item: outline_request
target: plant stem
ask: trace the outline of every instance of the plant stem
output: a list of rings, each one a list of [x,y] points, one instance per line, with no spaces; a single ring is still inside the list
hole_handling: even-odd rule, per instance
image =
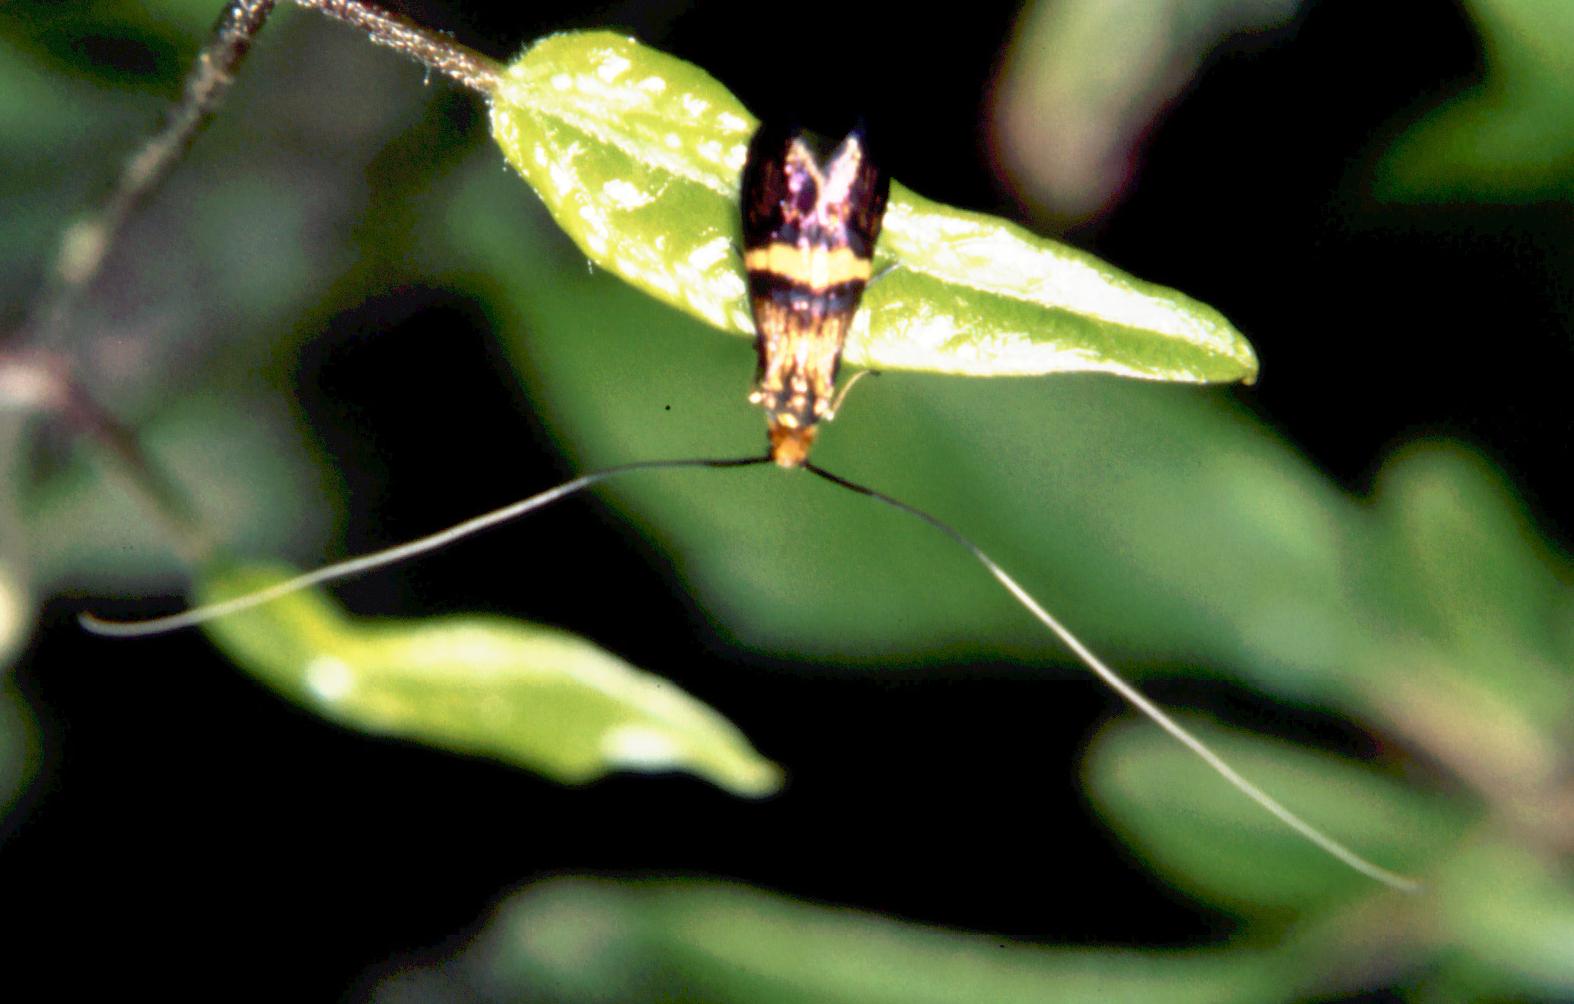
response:
[[[164,524],[182,557],[193,564],[210,555],[212,543],[192,502],[177,481],[153,462],[134,431],[117,420],[75,377],[68,357],[38,349],[15,352],[0,351],[0,406],[58,413],[79,433],[87,436],[118,461],[116,467]]]
[[[418,25],[406,18],[393,14],[361,0],[294,0],[299,6],[314,10],[363,30],[373,42],[393,49],[420,62],[483,95],[492,93],[500,83],[502,68],[496,61],[456,42],[444,34]]]

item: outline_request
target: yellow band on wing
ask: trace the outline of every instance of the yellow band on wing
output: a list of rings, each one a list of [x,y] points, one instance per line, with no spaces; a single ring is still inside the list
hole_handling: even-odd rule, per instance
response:
[[[745,267],[751,271],[764,271],[817,291],[851,281],[868,281],[871,275],[870,259],[859,257],[847,246],[831,249],[796,246],[784,243],[774,243],[764,247],[748,250],[745,255]]]

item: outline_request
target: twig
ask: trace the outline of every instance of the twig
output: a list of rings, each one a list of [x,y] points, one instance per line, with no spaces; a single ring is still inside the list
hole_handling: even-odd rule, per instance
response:
[[[141,495],[165,525],[177,549],[187,561],[198,562],[209,555],[212,543],[193,504],[178,482],[150,460],[135,432],[118,421],[107,409],[103,408],[75,376],[66,356],[39,350],[26,350],[19,352],[0,352],[0,407],[56,413],[114,457],[133,490]]]

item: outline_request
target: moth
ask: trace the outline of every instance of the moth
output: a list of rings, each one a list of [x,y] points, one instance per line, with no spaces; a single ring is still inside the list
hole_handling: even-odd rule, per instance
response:
[[[854,130],[821,163],[801,132],[765,125],[750,143],[741,183],[742,232],[758,364],[751,401],[765,408],[770,458],[782,468],[803,466],[816,436],[819,422],[834,417],[834,390],[848,331],[872,272],[872,261],[889,193],[889,178],[870,157],[862,130]]]

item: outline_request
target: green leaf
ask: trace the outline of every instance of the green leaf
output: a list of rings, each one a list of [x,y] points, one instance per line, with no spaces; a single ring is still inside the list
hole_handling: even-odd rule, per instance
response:
[[[31,708],[7,677],[0,677],[0,819],[11,808],[17,797],[31,780],[41,762],[39,729]]]
[[[696,67],[614,33],[587,32],[551,36],[539,42],[509,67],[492,105],[493,134],[509,161],[538,192],[555,218],[591,260],[659,299],[727,332],[753,337],[739,248],[738,184],[747,143],[758,122],[720,83]],[[894,184],[875,266],[897,266],[871,286],[849,336],[845,359],[862,367],[988,376],[1094,371],[1168,381],[1252,380],[1258,364],[1248,343],[1215,311],[1171,290],[1141,282],[1083,253],[995,218],[945,207]]]
[[[1569,999],[1574,996],[1574,888],[1567,867],[1560,870],[1522,849],[1499,841],[1484,841],[1470,845],[1450,862],[1437,881],[1432,926],[1454,950],[1474,963],[1473,969],[1497,975],[1497,996],[1522,996],[1527,982],[1550,999]]]
[[[1137,849],[1144,861],[1185,890],[1245,913],[1284,910],[1310,912],[1353,897],[1386,893],[1383,887],[1325,854],[1231,787],[1190,752],[1146,722],[1117,725],[1103,731],[1090,748],[1084,770],[1094,802],[1110,824]],[[1457,840],[1466,824],[1464,811],[1444,799],[1405,786],[1355,762],[1276,741],[1188,722],[1186,726],[1247,777],[1302,817],[1376,863],[1411,876],[1423,876],[1428,865]]]
[[[543,882],[508,901],[473,945],[440,971],[469,989],[485,987],[487,999],[539,998],[572,1003],[640,1000],[696,1000],[758,1004],[951,1004],[958,1001],[1027,1002],[1265,1002],[1295,998],[1294,983],[1279,956],[1243,948],[1196,951],[1147,951],[1107,948],[1050,949],[1010,943],[1000,938],[927,928],[842,909],[808,905],[743,887],[690,881],[638,883],[571,879]]]
[[[1509,485],[1479,456],[1457,445],[1425,442],[1406,449],[1384,467],[1378,496],[1398,553],[1383,591],[1410,598],[1408,649],[1386,652],[1387,668],[1378,669],[1392,685],[1390,712],[1453,747],[1476,764],[1497,770],[1502,785],[1555,785],[1564,760],[1562,735],[1574,712],[1566,643],[1571,602],[1567,565],[1553,557]]]
[[[358,620],[348,617],[318,592],[303,592],[211,623],[206,630],[232,660],[286,696],[342,724],[369,732],[396,735],[454,751],[489,757],[529,769],[564,783],[584,783],[616,770],[687,771],[739,795],[764,796],[780,786],[780,770],[751,749],[745,737],[719,714],[661,678],[640,671],[576,635],[498,617],[464,616],[412,622]],[[279,570],[243,567],[216,570],[201,589],[204,603],[262,588],[284,577]]]
[[[1535,649],[1562,662],[1563,621],[1568,607],[1567,568],[1552,556],[1511,487],[1480,456],[1454,443],[1426,442],[1407,447],[1384,466],[1377,496],[1406,555],[1410,588],[1428,604],[1427,625],[1441,642],[1481,655],[1507,647]],[[1556,721],[1565,722],[1573,710],[1564,672],[1556,673],[1558,685],[1530,695],[1535,703],[1561,696],[1566,710]]]
[[[1574,196],[1574,7],[1565,0],[1469,0],[1465,5],[1481,36],[1486,56],[1486,80],[1421,118],[1395,141],[1378,166],[1377,194],[1393,199],[1427,201],[1458,199],[1526,201]]]

